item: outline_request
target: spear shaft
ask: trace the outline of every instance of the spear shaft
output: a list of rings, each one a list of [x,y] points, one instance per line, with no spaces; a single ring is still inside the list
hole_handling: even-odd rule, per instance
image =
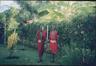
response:
[[[48,40],[48,24],[47,26],[47,42]]]

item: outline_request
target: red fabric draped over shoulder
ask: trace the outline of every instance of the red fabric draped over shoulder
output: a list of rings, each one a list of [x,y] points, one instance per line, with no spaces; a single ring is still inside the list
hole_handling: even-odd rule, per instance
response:
[[[58,32],[56,31],[51,31],[50,34],[50,49],[52,54],[56,54],[58,50],[58,46],[57,42],[58,36]]]
[[[45,31],[39,32],[41,31],[37,31],[37,35],[38,47],[38,51],[40,56],[43,52],[44,50],[44,42],[46,39],[47,32]],[[42,33],[42,37],[41,34],[40,33]]]

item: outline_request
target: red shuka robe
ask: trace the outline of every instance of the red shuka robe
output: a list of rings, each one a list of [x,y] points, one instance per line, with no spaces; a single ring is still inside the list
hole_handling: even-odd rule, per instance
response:
[[[45,31],[41,31],[43,32],[38,31],[37,34],[38,46],[38,51],[40,55],[43,53],[44,47],[44,41],[46,40],[47,32]],[[42,42],[39,41],[40,39],[41,41]],[[40,34],[41,33],[43,34]]]
[[[50,34],[50,46],[49,44],[50,48],[52,54],[56,54],[58,50],[58,46],[57,42],[58,36],[58,32],[56,31],[51,31]]]

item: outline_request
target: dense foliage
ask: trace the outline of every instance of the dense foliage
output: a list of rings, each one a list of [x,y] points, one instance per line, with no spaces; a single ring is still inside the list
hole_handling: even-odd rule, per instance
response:
[[[59,33],[59,38],[58,42],[59,46],[59,52],[57,55],[58,62],[59,62],[62,64],[68,64],[73,65],[85,63],[90,64],[95,64],[96,58],[96,23],[96,6],[94,2],[66,2],[68,1],[64,2],[54,1],[56,2],[48,1],[16,1],[21,7],[20,11],[19,9],[15,10],[15,8],[12,8],[8,10],[1,14],[0,12],[0,19],[2,19],[1,23],[2,22],[4,21],[4,24],[6,21],[6,27],[9,28],[5,31],[7,31],[7,36],[8,36],[13,33],[13,31],[15,28],[17,33],[18,32],[21,41],[17,42],[20,44],[23,44],[29,46],[37,47],[36,40],[36,33],[38,29],[39,31],[40,26],[43,25],[44,25],[46,29],[48,24],[49,28],[49,34],[51,27],[51,25],[56,25],[56,28]],[[26,23],[28,20],[32,20],[32,23]]]

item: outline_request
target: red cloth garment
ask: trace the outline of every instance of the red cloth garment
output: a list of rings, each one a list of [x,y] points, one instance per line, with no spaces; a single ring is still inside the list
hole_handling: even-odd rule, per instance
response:
[[[45,31],[41,31],[43,32],[38,31],[37,34],[38,47],[38,51],[40,58],[42,56],[44,49],[44,42],[46,38],[47,32]],[[41,33],[42,33],[42,34],[41,35]]]
[[[47,31],[45,30],[43,31],[42,32],[42,41],[44,42],[46,39],[47,35]]]
[[[56,54],[58,50],[58,46],[57,42],[58,36],[58,32],[56,31],[51,31],[50,34],[50,49],[52,54]]]
[[[37,40],[40,40],[45,41],[46,40],[47,32],[46,31],[42,31],[42,37],[41,39],[40,32],[39,30],[37,33]]]

